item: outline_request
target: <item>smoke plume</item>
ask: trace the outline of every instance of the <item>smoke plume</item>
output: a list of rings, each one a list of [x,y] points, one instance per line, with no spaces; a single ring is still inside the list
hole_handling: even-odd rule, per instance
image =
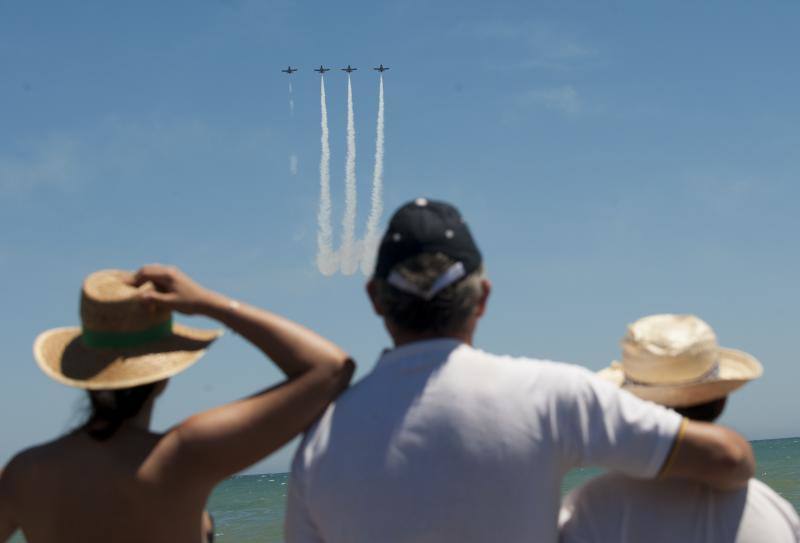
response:
[[[358,257],[355,244],[355,230],[357,197],[356,176],[356,160],[355,133],[351,77],[348,74],[347,103],[347,139],[345,181],[345,210],[342,223],[342,243],[339,255],[342,273],[346,275],[352,275],[358,267]]]
[[[376,142],[371,199],[371,210],[367,221],[365,237],[363,243],[363,255],[361,261],[361,270],[364,275],[369,275],[373,271],[379,237],[378,226],[383,210],[382,192],[383,188],[384,142],[384,93],[383,78],[381,74],[379,85],[378,115],[376,125]]]
[[[318,226],[317,243],[318,247],[317,260],[317,267],[323,275],[329,276],[335,274],[337,267],[337,260],[333,249],[331,215],[330,170],[330,154],[328,124],[324,77],[321,77],[321,93],[320,97],[321,111],[321,146],[320,169],[320,197],[318,215]]]

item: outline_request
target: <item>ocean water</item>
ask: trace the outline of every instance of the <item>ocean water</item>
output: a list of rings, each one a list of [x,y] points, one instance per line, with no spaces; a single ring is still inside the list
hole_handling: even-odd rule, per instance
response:
[[[208,506],[216,521],[217,543],[276,543],[282,541],[282,525],[288,481],[288,473],[238,476],[221,483],[212,494]],[[794,438],[756,441],[752,443],[757,462],[757,477],[769,485],[800,512],[800,437]],[[591,468],[572,470],[565,478],[562,487],[564,494],[602,471]],[[10,541],[17,543],[25,541],[18,535]]]
[[[217,539],[221,543],[281,542],[282,521],[289,474],[270,474],[235,477],[219,485],[210,499],[209,508],[217,522]],[[757,462],[757,477],[769,485],[800,511],[800,437],[784,439],[756,441],[752,443]],[[581,468],[569,472],[563,481],[562,488],[563,494],[603,471],[595,468]]]

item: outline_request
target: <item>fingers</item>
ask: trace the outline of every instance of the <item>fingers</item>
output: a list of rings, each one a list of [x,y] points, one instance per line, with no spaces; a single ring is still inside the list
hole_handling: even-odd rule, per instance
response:
[[[203,289],[177,268],[173,266],[166,266],[159,264],[149,264],[139,269],[136,273],[131,284],[137,287],[151,283],[155,288],[146,287],[139,289],[138,295],[143,302],[154,307],[159,306],[189,314],[193,313],[196,305],[202,297]]]
[[[170,308],[174,307],[177,297],[171,293],[164,293],[153,290],[140,292],[140,299],[146,304],[158,307],[159,306]]]
[[[161,290],[168,290],[174,284],[177,268],[170,266],[166,266],[159,264],[150,264],[144,266],[137,271],[134,277],[133,286],[140,286],[149,281],[153,283]]]

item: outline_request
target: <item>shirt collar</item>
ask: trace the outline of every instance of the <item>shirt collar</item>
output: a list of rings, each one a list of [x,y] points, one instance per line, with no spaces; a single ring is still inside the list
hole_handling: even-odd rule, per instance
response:
[[[460,340],[452,338],[435,338],[413,342],[391,349],[384,350],[377,364],[393,363],[404,360],[414,359],[418,360],[422,357],[426,357],[439,355],[440,356],[466,344]]]

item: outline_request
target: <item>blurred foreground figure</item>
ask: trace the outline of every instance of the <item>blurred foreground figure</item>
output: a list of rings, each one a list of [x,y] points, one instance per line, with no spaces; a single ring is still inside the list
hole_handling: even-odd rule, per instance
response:
[[[571,493],[565,501],[561,515],[561,542],[568,543],[642,542],[655,543],[800,543],[800,521],[793,507],[765,484],[752,478],[746,487],[732,492],[722,492],[694,482],[677,480],[656,482],[637,480],[618,474],[609,474],[593,480]],[[755,358],[744,352],[719,347],[713,330],[703,321],[691,315],[652,315],[631,324],[624,339],[622,361],[600,372],[601,376],[640,397],[672,408],[689,419],[712,422],[722,413],[729,393],[762,374],[762,367]]]
[[[450,204],[420,199],[402,206],[393,216],[381,242],[374,275],[366,286],[375,311],[383,320],[395,346],[381,355],[373,371],[329,408],[305,438],[296,455],[291,476],[285,534],[289,543],[440,543],[556,541],[562,475],[575,466],[598,465],[643,478],[681,476],[725,488],[741,488],[753,473],[754,463],[749,444],[737,434],[720,427],[698,422],[686,422],[675,412],[642,400],[577,366],[539,360],[494,355],[472,347],[477,324],[485,311],[491,287],[483,272],[482,257],[461,214]]]
[[[194,543],[213,541],[213,522],[203,509],[216,484],[265,457],[307,427],[337,393],[347,386],[353,365],[340,348],[310,331],[279,316],[234,301],[203,288],[177,269],[151,264],[135,274],[110,269],[91,274],[84,282],[81,303],[82,326],[45,331],[35,342],[34,355],[42,371],[59,382],[88,391],[92,413],[84,426],[54,441],[17,454],[0,477],[0,541],[6,541],[18,527],[30,543]],[[264,352],[287,376],[286,382],[245,399],[195,415],[161,435],[148,430],[154,401],[164,390],[168,379],[194,364],[221,332],[191,328],[172,322],[171,310],[204,315],[224,323]]]

